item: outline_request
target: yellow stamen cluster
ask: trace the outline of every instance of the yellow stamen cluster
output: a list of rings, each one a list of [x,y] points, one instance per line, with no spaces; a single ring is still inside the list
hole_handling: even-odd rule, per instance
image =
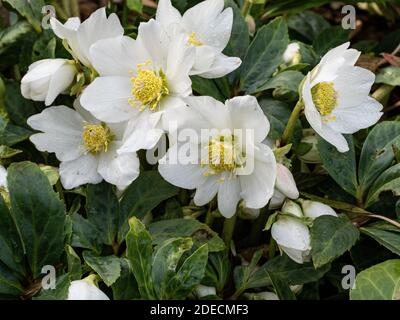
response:
[[[203,44],[204,43],[200,41],[197,37],[197,36],[196,32],[192,32],[189,36],[188,42],[190,45],[197,46],[202,46]]]
[[[244,155],[240,151],[239,145],[235,140],[234,136],[228,136],[221,136],[217,138],[211,139],[206,147],[207,151],[207,159],[201,163],[204,165],[207,165],[212,170],[205,173],[206,176],[216,174],[220,172],[227,171],[233,171],[244,164]]]
[[[311,90],[313,101],[316,107],[320,114],[324,117],[330,115],[337,105],[337,95],[333,83],[329,82],[322,82],[315,85]],[[327,121],[336,119],[334,115],[325,119]]]
[[[100,124],[86,124],[83,131],[82,136],[84,146],[88,152],[95,154],[99,152],[107,152],[108,146],[112,139],[112,135],[108,127],[104,125]]]
[[[143,67],[149,65],[151,62],[145,62],[147,63],[137,65],[137,76],[131,78],[132,86],[132,92],[131,92],[135,99],[129,99],[129,103],[134,107],[140,105],[140,111],[145,110],[146,106],[149,110],[153,111],[157,109],[161,100],[164,96],[169,94],[169,92],[165,75],[162,70],[156,72],[152,70],[147,69],[143,69]]]

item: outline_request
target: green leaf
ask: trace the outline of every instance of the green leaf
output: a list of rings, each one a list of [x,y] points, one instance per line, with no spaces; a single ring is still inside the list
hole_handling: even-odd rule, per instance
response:
[[[101,278],[107,286],[111,286],[120,276],[121,270],[120,262],[119,258],[113,255],[109,256],[97,256],[89,251],[83,251],[83,257],[85,261]]]
[[[223,102],[228,98],[224,96],[220,91],[214,80],[210,79],[206,79],[198,76],[193,76],[191,77],[192,83],[192,87],[194,91],[201,95],[205,95],[210,96],[219,101]]]
[[[348,30],[344,30],[341,26],[333,26],[335,27],[330,27],[324,30],[317,36],[313,42],[313,47],[316,53],[321,56],[325,54],[331,49],[340,45],[348,41],[348,34],[349,34]]]
[[[30,24],[25,21],[20,21],[4,30],[0,34],[0,55],[7,53],[13,48],[22,42],[22,39],[29,34],[32,33],[32,28]]]
[[[76,213],[72,215],[72,239],[71,243],[73,247],[77,247],[82,248],[89,249],[99,254],[101,253],[101,240],[102,236],[99,232],[99,230],[86,219],[84,219],[80,214]]]
[[[70,279],[73,280],[80,280],[82,275],[81,259],[79,257],[71,246],[67,245],[65,250],[67,255],[68,267],[68,274],[70,275]]]
[[[21,235],[27,258],[34,278],[39,276],[44,265],[56,265],[59,261],[60,257],[64,250],[65,228],[66,217],[64,204],[60,200],[57,193],[54,192],[47,178],[37,165],[29,162],[23,162],[19,163],[13,163],[8,169],[8,174],[7,178],[13,215]]]
[[[130,266],[133,273],[138,284],[138,288],[141,296],[144,299],[156,299],[151,273],[152,274],[151,268],[152,264],[152,256],[153,250],[151,237],[149,233],[142,222],[135,217],[134,217],[129,220],[130,229],[126,237],[127,251],[127,257],[130,263]]]
[[[128,219],[134,216],[141,218],[145,216],[148,212],[152,210],[162,202],[178,194],[179,188],[175,187],[164,180],[157,171],[147,171],[142,173],[124,192],[120,205],[119,236],[119,242],[122,242],[128,230]]]
[[[25,275],[26,271],[24,267],[24,252],[23,247],[19,233],[12,216],[2,196],[0,196],[0,261],[12,270],[20,275]]]
[[[332,261],[347,251],[355,244],[359,237],[359,231],[344,214],[337,217],[324,215],[326,216],[321,216],[314,220],[311,230],[311,246],[312,248],[311,253],[314,266],[317,268],[331,262]]]
[[[356,288],[350,291],[350,300],[398,300],[400,297],[400,259],[396,259],[394,260],[389,260],[371,267],[359,273],[356,278],[355,284]]]
[[[287,123],[290,117],[292,111],[289,106],[285,102],[279,101],[269,98],[263,98],[259,103],[264,113],[267,117],[270,123],[271,128],[268,137],[272,140],[276,140],[281,138],[285,129]],[[300,120],[298,120],[295,127],[294,136],[295,137],[294,141],[299,141],[301,138],[301,124]]]
[[[16,144],[26,140],[29,138],[32,133],[33,132],[29,130],[22,127],[13,125],[11,124],[7,124],[6,128],[1,132],[0,133],[0,144],[5,145],[11,147]]]
[[[112,245],[114,242],[116,237],[118,225],[119,207],[118,199],[114,192],[112,185],[104,182],[103,183],[94,185],[88,185],[86,193],[86,210],[89,222],[96,227],[101,238],[99,239],[103,244]]]
[[[208,286],[215,287],[218,292],[222,292],[229,278],[231,271],[231,263],[229,259],[228,251],[226,250],[219,252],[213,252],[209,254],[209,259],[206,268],[205,272],[205,276],[202,281],[202,284]]]
[[[201,282],[202,278],[203,279],[208,258],[208,248],[207,244],[204,244],[185,260],[174,276],[170,279],[168,286],[168,290],[167,294],[170,299],[177,299],[177,300],[186,298]]]
[[[257,250],[253,255],[251,262],[247,265],[240,265],[234,268],[234,281],[236,289],[236,295],[240,295],[244,291],[250,288],[266,286],[272,284],[268,276],[265,282],[265,275],[261,278],[256,276],[256,277],[252,276],[257,272],[258,268],[257,265],[262,256],[262,250]],[[256,281],[253,280],[256,279]]]
[[[269,270],[267,268],[267,272],[277,294],[280,300],[296,300],[296,298],[294,294],[291,290],[287,282]]]
[[[400,233],[383,230],[381,229],[368,226],[369,227],[364,227],[360,228],[360,229],[362,233],[367,235],[372,238],[395,254],[400,255]]]
[[[364,194],[380,175],[385,170],[390,166],[394,158],[394,154],[393,147],[400,147],[400,122],[394,121],[386,121],[376,125],[370,132],[365,141],[361,152],[359,166],[359,179],[360,187],[363,193]]]
[[[400,196],[400,164],[396,164],[395,166],[391,167],[382,173],[371,187],[368,194],[365,206],[367,208],[379,200],[379,196],[382,192],[386,191],[390,191],[396,196]]]
[[[152,271],[152,277],[157,296],[160,299],[168,295],[168,283],[176,273],[176,269],[181,258],[184,253],[192,248],[193,242],[191,238],[173,238],[163,242],[157,249],[153,256]]]
[[[129,261],[124,258],[120,258],[121,270],[121,275],[115,283],[111,286],[113,293],[113,300],[127,300],[138,299],[140,298],[138,290],[138,286],[135,278],[129,266]]]
[[[43,0],[28,1],[30,0],[4,0],[3,2],[7,3],[17,12],[23,17],[27,19],[30,24],[34,27],[37,32],[41,32],[41,21],[42,17],[41,13],[42,7],[46,6]]]
[[[171,238],[186,237],[192,237],[196,247],[200,246],[207,242],[210,253],[211,252],[217,252],[225,249],[225,245],[222,239],[218,235],[218,234],[211,229],[205,224],[203,224],[197,220],[193,219],[172,219],[170,220],[163,220],[150,224],[148,228],[153,240],[153,244],[158,245]]]
[[[375,82],[378,83],[382,83],[394,86],[400,86],[400,67],[393,66],[389,66],[381,69],[380,70],[376,77]]]
[[[54,36],[54,32],[51,30],[46,30],[42,33],[41,37],[36,40],[33,46],[32,55],[32,62],[34,62],[45,59],[54,59],[55,57],[56,44],[57,44],[56,38]]]
[[[288,27],[295,32],[298,33],[309,41],[313,41],[321,32],[330,27],[329,23],[320,15],[310,11],[305,11],[295,15],[288,17]]]
[[[352,136],[345,136],[349,146],[349,151],[344,153],[337,151],[336,147],[327,142],[323,139],[319,137],[318,144],[318,150],[324,167],[332,178],[340,185],[343,190],[356,197],[358,186],[357,177],[356,158],[353,140]]]
[[[249,47],[241,67],[241,90],[248,92],[252,92],[257,88],[269,80],[277,68],[282,62],[284,52],[289,42],[287,24],[283,18],[276,18],[267,25],[260,28]]]
[[[18,154],[22,153],[22,151],[17,149],[14,149],[4,145],[3,145],[1,146],[0,147],[0,159],[8,159],[13,157]]]
[[[5,294],[3,295],[18,297],[22,295],[24,291],[24,290],[21,285],[17,276],[8,268],[0,261],[0,294]]]
[[[129,9],[142,14],[143,6],[142,0],[127,0],[126,3],[126,4]]]
[[[71,280],[69,276],[69,274],[65,274],[58,277],[57,276],[56,283],[56,288],[54,289],[50,289],[46,290],[42,289],[40,295],[36,297],[33,298],[33,300],[66,300],[68,297],[68,293],[71,282]]]
[[[264,84],[260,87],[256,89],[254,93],[270,89],[276,89],[285,90],[290,92],[294,92],[298,96],[297,91],[298,93],[299,86],[304,77],[304,76],[301,72],[292,70],[288,70],[277,74],[277,75],[269,80]]]

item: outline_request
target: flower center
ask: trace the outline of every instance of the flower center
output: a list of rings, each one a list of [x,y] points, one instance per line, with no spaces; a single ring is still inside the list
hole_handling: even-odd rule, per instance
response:
[[[217,138],[211,139],[206,147],[207,151],[206,158],[201,164],[206,165],[212,170],[209,172],[205,173],[205,175],[214,174],[225,171],[234,171],[235,169],[243,166],[245,162],[245,155],[241,152],[240,147],[238,143],[233,135],[222,135]]]
[[[192,32],[189,36],[188,42],[190,45],[197,46],[202,46],[203,44],[204,43],[200,41],[197,37],[197,36],[196,32]]]
[[[137,65],[137,76],[131,78],[132,88],[132,94],[136,99],[129,99],[130,104],[135,107],[140,103],[140,111],[142,111],[147,107],[152,111],[157,109],[161,100],[164,96],[169,94],[169,91],[167,85],[166,77],[163,71],[159,70],[158,72],[152,70],[144,69],[142,67],[150,64],[150,62],[145,62],[147,63]]]
[[[337,104],[337,95],[333,83],[329,82],[322,82],[315,85],[311,90],[313,101],[317,109],[322,116],[326,116],[330,115],[335,108]]]
[[[108,146],[112,139],[112,135],[109,128],[107,126],[100,124],[87,124],[84,126],[84,130],[82,134],[83,143],[88,152],[95,154],[99,152],[107,152]]]

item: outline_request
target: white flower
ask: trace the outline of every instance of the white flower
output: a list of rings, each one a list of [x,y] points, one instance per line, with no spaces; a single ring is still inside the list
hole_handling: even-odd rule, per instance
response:
[[[30,66],[28,72],[21,80],[21,92],[24,97],[35,101],[44,101],[47,106],[52,104],[59,94],[63,93],[70,87],[74,80],[77,70],[73,62],[65,59],[46,59],[35,62]]]
[[[91,280],[89,275],[87,279],[72,281],[68,290],[68,295],[67,300],[110,300],[107,295],[103,292],[95,285],[93,280]]]
[[[342,134],[352,134],[361,129],[366,128],[376,123],[380,118],[382,114],[382,105],[374,99],[369,96],[370,90],[376,76],[370,71],[354,65],[358,59],[360,52],[354,49],[348,49],[349,43],[348,42],[331,50],[324,56],[319,64],[307,75],[302,88],[302,97],[305,108],[305,115],[312,128],[324,139],[336,147],[339,152],[345,152],[349,150],[347,142]]]
[[[80,107],[76,99],[75,110],[64,106],[58,106],[47,108],[39,114],[30,117],[27,122],[33,129],[44,132],[32,135],[30,139],[40,151],[54,152],[61,162],[60,167],[61,182],[66,189],[71,189],[87,183],[99,184],[103,179],[121,189],[126,187],[139,176],[139,162],[136,153],[126,153],[119,156],[116,151],[121,145],[121,140],[125,124],[117,126],[100,122]]]
[[[241,63],[241,59],[234,57],[227,57],[222,52],[228,44],[231,34],[233,19],[233,12],[231,7],[224,10],[224,0],[207,0],[199,3],[185,12],[182,16],[177,9],[173,7],[170,0],[161,0],[158,4],[156,19],[170,35],[177,34],[184,34],[187,44],[194,47],[196,52],[196,56],[195,63],[191,72],[192,76],[196,74],[206,78],[216,78],[221,77],[233,71],[239,67]]]
[[[193,65],[194,55],[192,49],[186,46],[185,40],[181,37],[176,38],[171,42],[167,35],[155,20],[150,20],[149,22],[140,24],[138,36],[136,41],[128,37],[120,37],[99,41],[90,50],[94,65],[100,76],[84,90],[81,100],[82,106],[89,111],[97,118],[102,121],[116,123],[130,120],[124,139],[124,144],[120,152],[132,152],[141,149],[150,149],[154,147],[163,133],[162,115],[169,109],[184,105],[182,98],[188,96],[192,93],[189,72]]]
[[[329,206],[325,204],[319,202],[307,200],[302,200],[301,203],[304,215],[307,217],[314,219],[318,218],[319,216],[326,215],[337,216],[336,212]]]
[[[269,205],[269,209],[276,209],[281,207],[286,198],[293,199],[297,199],[299,196],[299,192],[296,185],[295,181],[291,172],[284,164],[277,163],[277,176],[276,180],[274,193]]]
[[[296,262],[301,264],[310,260],[311,244],[309,228],[299,220],[286,215],[279,215],[277,221],[272,225],[271,232],[272,237],[277,243],[280,249],[286,253],[290,258]],[[291,200],[287,200],[282,208],[283,213],[291,214],[297,217],[302,218],[307,217],[313,220],[320,216],[325,215],[337,216],[334,210],[328,206],[321,203],[307,200],[300,200],[302,205],[303,211],[299,205]]]
[[[3,188],[7,190],[8,186],[7,188],[7,171],[1,164],[0,166],[0,189]]]
[[[275,294],[277,293],[270,292],[264,291],[266,292],[248,293],[244,293],[243,296],[248,300],[279,300],[279,297]]]
[[[195,291],[198,298],[201,298],[212,295],[213,296],[217,295],[216,294],[216,289],[217,288],[208,286],[200,285],[196,288],[196,290]]]
[[[107,19],[105,8],[101,8],[96,11],[87,19],[81,24],[79,17],[69,18],[65,24],[60,23],[56,18],[51,18],[50,22],[53,30],[56,35],[67,42],[75,58],[76,58],[83,64],[88,67],[92,67],[92,61],[90,53],[90,47],[99,40],[104,39],[121,36],[124,34],[124,30],[116,14],[111,14]]]
[[[276,161],[272,150],[261,142],[266,138],[270,126],[268,120],[261,109],[255,97],[249,96],[232,98],[224,104],[210,97],[192,97],[185,99],[190,107],[175,109],[174,112],[180,115],[182,122],[178,124],[178,132],[192,129],[197,131],[197,137],[201,137],[196,142],[191,141],[189,155],[193,161],[185,163],[177,158],[178,152],[182,153],[189,142],[178,142],[170,147],[166,156],[160,161],[159,170],[164,179],[177,186],[188,189],[196,189],[194,203],[200,207],[210,202],[217,194],[218,208],[222,215],[229,219],[235,214],[237,205],[240,199],[244,200],[247,208],[256,209],[264,207],[272,197],[276,176]],[[209,128],[209,135],[204,136],[199,132]],[[253,140],[248,143],[249,132],[253,133]]]
[[[283,59],[286,64],[295,64],[299,62],[300,58],[300,52],[299,54],[300,47],[298,43],[294,42],[288,45],[283,55]]]

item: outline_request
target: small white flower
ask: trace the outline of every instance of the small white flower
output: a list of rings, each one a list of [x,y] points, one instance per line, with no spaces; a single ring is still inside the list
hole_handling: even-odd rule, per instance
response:
[[[170,0],[161,0],[158,4],[156,19],[170,35],[184,34],[186,39],[187,44],[195,48],[196,56],[195,63],[191,72],[192,76],[196,74],[206,78],[216,78],[221,77],[233,71],[239,67],[241,63],[241,59],[234,57],[227,57],[222,52],[228,44],[231,34],[233,19],[233,12],[231,7],[224,10],[224,0],[207,0],[199,3],[185,12],[182,16],[177,9],[173,7]]]
[[[0,166],[0,188],[3,188],[7,190],[8,186],[7,188],[7,171],[1,164]]]
[[[272,150],[266,145],[262,143],[268,133],[270,125],[255,97],[249,96],[232,98],[224,104],[210,97],[191,97],[186,99],[189,107],[175,109],[174,112],[180,115],[182,123],[178,124],[178,132],[188,129],[200,131],[208,129],[213,133],[209,136],[203,137],[196,142],[192,142],[194,150],[201,150],[196,153],[197,158],[192,162],[187,164],[175,160],[178,153],[182,152],[181,147],[186,144],[179,142],[170,147],[166,156],[160,161],[159,170],[164,179],[177,186],[188,189],[196,189],[194,203],[201,207],[209,202],[217,195],[219,212],[228,219],[235,214],[238,202],[243,198],[248,208],[257,209],[264,207],[272,196],[276,177],[276,161]],[[245,144],[247,131],[253,132],[253,141]],[[244,174],[239,171],[251,164],[255,164],[250,171]],[[242,139],[235,134],[239,131],[242,135]],[[190,157],[194,152],[189,151]],[[198,138],[202,135],[198,133]]]
[[[35,62],[30,66],[28,72],[21,80],[21,92],[24,97],[35,101],[44,101],[47,106],[52,104],[59,94],[64,93],[73,83],[77,70],[73,62],[65,59],[46,59]]]
[[[270,292],[264,291],[266,292],[248,293],[244,293],[243,297],[244,296],[247,300],[279,300],[279,297],[275,294],[277,293]]]
[[[192,67],[194,59],[194,52],[186,44],[182,37],[175,38],[171,43],[166,33],[155,20],[140,24],[137,40],[126,37],[120,37],[99,41],[90,50],[94,65],[100,76],[84,90],[81,100],[82,106],[89,111],[97,118],[102,121],[116,123],[130,120],[124,139],[124,143],[119,152],[131,152],[143,149],[150,149],[154,147],[163,133],[163,114],[169,109],[184,105],[182,97],[187,97],[192,93],[189,72]]]
[[[295,200],[299,197],[299,192],[296,185],[295,181],[291,172],[284,164],[277,163],[277,176],[276,180],[274,193],[272,198],[269,204],[269,209],[276,209],[281,207],[285,200],[287,198]]]
[[[30,139],[39,151],[54,152],[61,162],[60,167],[61,182],[66,189],[71,189],[87,183],[100,183],[103,179],[121,189],[126,187],[139,176],[139,162],[136,153],[126,153],[122,155],[117,155],[117,150],[121,145],[121,141],[125,124],[116,125],[102,123],[80,107],[76,99],[75,110],[64,106],[58,106],[47,108],[39,114],[30,117],[27,122],[32,128],[43,132],[32,135]]]
[[[110,300],[107,295],[103,292],[95,285],[93,280],[91,280],[89,275],[87,279],[72,281],[68,290],[68,295],[67,300]]]
[[[309,228],[299,220],[285,215],[279,215],[277,221],[272,225],[271,232],[272,237],[277,243],[280,249],[286,253],[290,258],[296,262],[301,264],[310,260],[311,242]],[[334,210],[330,207],[324,204],[318,202],[306,200],[300,200],[302,208],[296,203],[290,200],[287,200],[281,209],[283,213],[291,214],[297,217],[302,218],[307,217],[313,220],[320,216],[325,215],[337,216]]]
[[[298,43],[294,42],[288,45],[283,55],[283,59],[286,64],[295,64],[299,62],[300,58],[300,52],[299,54],[300,47]]]
[[[319,202],[307,200],[302,200],[301,203],[304,215],[307,217],[312,218],[313,220],[319,217],[319,216],[326,215],[337,216],[336,212],[329,206],[325,204]]]
[[[216,289],[217,288],[208,286],[200,285],[196,288],[196,290],[195,291],[198,298],[201,298],[212,295],[213,296],[217,295],[216,294]]]
[[[350,43],[348,42],[331,50],[323,57],[321,61],[307,76],[301,89],[305,110],[305,115],[312,128],[324,139],[336,147],[339,152],[345,152],[349,150],[347,142],[342,134],[352,134],[361,129],[366,128],[376,123],[382,115],[382,105],[374,99],[369,96],[370,89],[375,79],[375,75],[370,71],[354,65],[358,59],[360,52],[354,49],[348,49]]]
[[[99,40],[121,36],[124,34],[124,30],[116,14],[111,14],[107,19],[105,8],[101,8],[96,11],[87,19],[82,24],[78,17],[71,18],[64,24],[60,23],[56,18],[51,18],[50,23],[55,34],[61,39],[65,40],[72,51],[73,56],[88,68],[92,67],[92,61],[90,51],[90,47]]]

